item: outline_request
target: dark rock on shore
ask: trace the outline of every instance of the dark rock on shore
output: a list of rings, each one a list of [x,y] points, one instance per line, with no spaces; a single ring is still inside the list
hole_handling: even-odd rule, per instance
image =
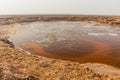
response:
[[[8,46],[14,48],[14,45],[11,43],[13,42],[11,42],[7,39],[0,39],[0,41],[4,42],[5,43],[10,45]]]

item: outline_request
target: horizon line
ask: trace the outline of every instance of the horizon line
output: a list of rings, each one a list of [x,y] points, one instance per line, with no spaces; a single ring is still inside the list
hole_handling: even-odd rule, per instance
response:
[[[0,14],[0,16],[120,16],[120,15],[111,15],[107,14],[109,15],[97,14]]]

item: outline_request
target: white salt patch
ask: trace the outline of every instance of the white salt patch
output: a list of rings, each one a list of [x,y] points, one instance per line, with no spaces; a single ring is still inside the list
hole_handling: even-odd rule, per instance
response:
[[[43,41],[36,40],[37,43],[42,43]]]
[[[92,35],[97,36],[104,35],[106,34],[100,33],[88,33],[88,35]]]
[[[110,33],[107,35],[115,36],[119,36],[119,34]]]
[[[90,26],[82,26],[85,27],[92,27]]]

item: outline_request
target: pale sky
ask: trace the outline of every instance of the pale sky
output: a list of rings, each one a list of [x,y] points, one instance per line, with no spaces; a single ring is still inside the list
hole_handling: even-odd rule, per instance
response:
[[[106,15],[120,15],[120,0],[0,0],[0,15],[17,14],[85,14]]]

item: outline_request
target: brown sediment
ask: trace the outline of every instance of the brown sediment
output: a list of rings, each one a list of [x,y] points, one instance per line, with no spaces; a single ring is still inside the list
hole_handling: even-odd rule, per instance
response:
[[[37,79],[42,80],[47,80],[51,79],[54,80],[58,79],[59,80],[63,79],[70,80],[85,80],[83,79],[92,80],[110,80],[108,79],[116,80],[120,80],[120,70],[103,64],[90,64],[92,63],[85,64],[81,64],[73,62],[60,60],[57,59],[47,58],[35,55],[25,51],[17,48],[12,48],[5,45],[10,45],[5,43],[1,41],[0,42],[0,49],[3,49],[0,52],[0,62],[6,62],[13,66],[17,68],[25,74],[28,75],[32,75],[36,77],[38,77],[36,78],[30,76],[23,79],[29,79],[31,80],[39,78]],[[11,71],[12,70],[16,70],[15,71],[17,70],[12,67]],[[5,67],[4,65],[1,67]],[[20,77],[19,75],[16,76]],[[102,71],[100,70],[101,68],[102,70]],[[6,70],[9,68],[5,69]],[[14,75],[16,75],[15,73]]]
[[[60,59],[72,61],[75,61],[81,63],[86,63],[90,62],[97,63],[95,62],[100,63],[102,63],[111,65],[119,68],[120,67],[119,64],[119,58],[117,58],[111,55],[113,53],[109,53],[112,52],[111,49],[111,47],[106,43],[97,41],[93,39],[88,39],[90,40],[86,39],[90,42],[86,44],[92,43],[93,46],[89,46],[92,48],[92,52],[88,50],[87,50],[88,52],[86,55],[84,52],[83,56],[81,53],[82,51],[78,52],[77,55],[73,52],[74,53],[67,51],[69,50],[63,49],[59,52],[59,51],[55,49],[60,47],[61,46],[55,47],[53,44],[54,48],[49,46],[48,48],[50,49],[53,49],[53,52],[50,51],[50,53],[48,49],[47,48],[47,51],[45,47],[42,47],[42,45],[35,43],[29,43],[24,45],[18,46],[26,50],[31,52],[32,53],[37,55],[51,58]],[[63,55],[63,52],[69,52],[68,54],[64,53]],[[83,51],[86,50],[86,49],[85,47]],[[53,53],[54,52],[56,53]]]

